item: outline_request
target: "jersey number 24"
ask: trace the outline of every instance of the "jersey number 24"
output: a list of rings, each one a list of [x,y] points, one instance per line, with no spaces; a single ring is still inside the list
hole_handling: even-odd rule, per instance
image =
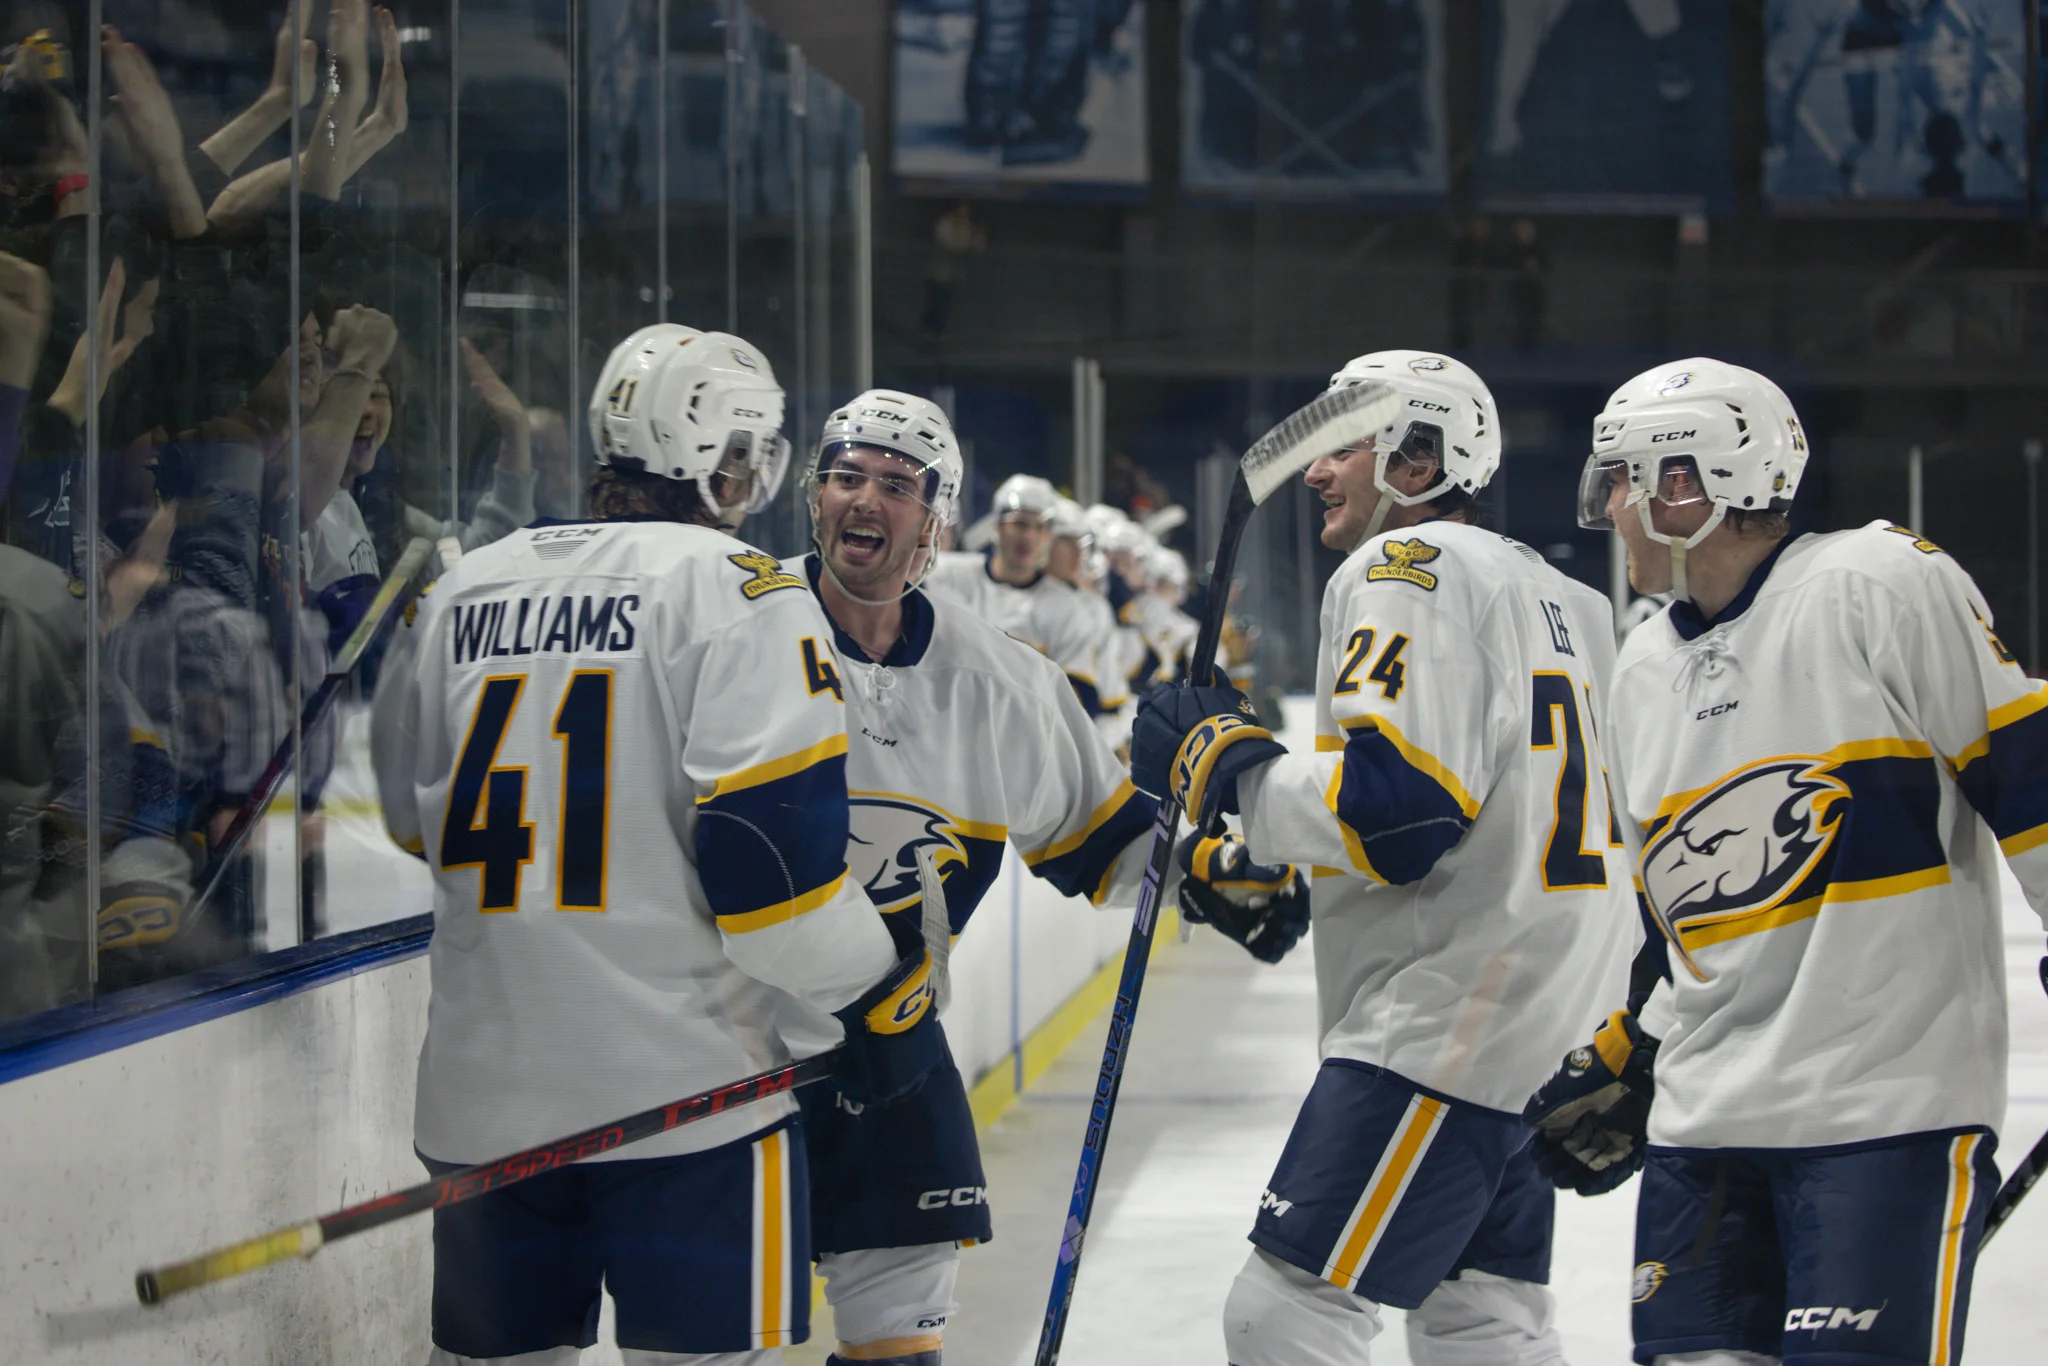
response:
[[[524,674],[487,677],[455,768],[440,844],[442,869],[480,868],[479,910],[486,913],[517,910],[521,873],[534,856],[534,826],[524,815],[528,766],[498,766],[498,751],[529,680]],[[612,678],[610,668],[574,671],[555,711],[551,733],[561,744],[561,812],[556,853],[556,907],[561,910],[604,911]]]

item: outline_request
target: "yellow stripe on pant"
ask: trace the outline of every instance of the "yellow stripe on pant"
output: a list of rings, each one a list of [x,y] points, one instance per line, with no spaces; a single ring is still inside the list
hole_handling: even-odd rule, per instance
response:
[[[753,1314],[755,1347],[764,1348],[792,1345],[789,1234],[788,1130],[780,1128],[754,1144],[754,1244],[756,1259],[754,1274]]]
[[[1353,1290],[1390,1222],[1392,1214],[1413,1178],[1444,1118],[1446,1102],[1418,1094],[1413,1097],[1333,1249],[1332,1257],[1323,1270],[1323,1278],[1346,1289]]]
[[[1983,1136],[1972,1132],[1958,1137],[1951,1143],[1948,1188],[1938,1261],[1932,1339],[1929,1358],[1930,1366],[1951,1366],[1955,1319],[1966,1229],[1975,1193],[1974,1156]]]

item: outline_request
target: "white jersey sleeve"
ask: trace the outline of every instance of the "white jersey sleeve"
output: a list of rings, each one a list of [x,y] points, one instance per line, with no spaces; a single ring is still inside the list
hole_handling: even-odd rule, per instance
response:
[[[1382,883],[1410,883],[1422,878],[1471,826],[1496,775],[1496,757],[1505,747],[1504,727],[1513,717],[1492,705],[1511,685],[1504,666],[1489,656],[1463,617],[1463,603],[1418,584],[1437,582],[1419,557],[1410,578],[1368,571],[1334,577],[1323,608],[1323,640],[1339,644],[1334,673],[1319,684],[1318,708],[1327,713],[1336,733],[1319,736],[1317,754],[1286,756],[1258,777],[1259,798],[1247,804],[1247,836],[1260,859],[1329,866]]]
[[[1991,612],[1965,571],[1931,543],[1900,528],[1887,528],[1908,538],[1924,557],[1912,583],[1898,584],[1896,574],[1872,581],[1886,584],[1871,616],[1873,669],[1906,715],[1913,717],[1952,772],[1964,797],[1988,825],[2038,916],[2048,923],[2048,682],[2029,678],[1993,628]]]

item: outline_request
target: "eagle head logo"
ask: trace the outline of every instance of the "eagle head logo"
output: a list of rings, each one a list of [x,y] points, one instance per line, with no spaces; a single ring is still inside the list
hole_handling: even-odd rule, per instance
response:
[[[849,873],[861,882],[873,904],[885,914],[917,904],[923,894],[916,853],[922,846],[935,846],[935,864],[943,878],[950,866],[967,864],[967,854],[948,814],[896,795],[851,793],[848,856]]]
[[[1689,804],[1646,848],[1642,865],[1645,890],[1657,912],[1682,932],[1685,921],[1724,921],[1770,910],[1793,893],[1828,852],[1841,825],[1835,803],[1850,796],[1849,788],[1817,757],[1792,757],[1747,767],[1727,776]]]

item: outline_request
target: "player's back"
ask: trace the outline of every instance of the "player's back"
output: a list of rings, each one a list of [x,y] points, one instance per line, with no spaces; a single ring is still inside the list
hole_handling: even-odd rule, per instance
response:
[[[1346,762],[1328,796],[1344,826],[1350,866],[1316,880],[1316,953],[1327,1053],[1358,1058],[1477,1104],[1514,1111],[1621,986],[1636,927],[1626,850],[1614,831],[1599,742],[1599,717],[1615,654],[1607,600],[1556,571],[1530,548],[1478,527],[1436,522],[1375,538],[1347,559],[1326,590],[1318,691],[1319,747],[1344,749]]]
[[[830,851],[761,846],[761,827],[718,803],[794,784],[787,799],[803,802],[806,774],[822,774],[819,804],[844,803],[844,717],[808,680],[827,633],[806,589],[766,555],[708,529],[663,522],[536,525],[468,555],[435,586],[413,627],[410,718],[378,729],[387,807],[405,807],[387,769],[410,777],[418,837],[437,882],[432,1018],[420,1068],[418,1146],[441,1160],[470,1161],[738,1077],[782,1061],[765,985],[740,971],[726,941],[787,932],[786,922],[834,899],[840,884],[810,885],[843,865],[843,823]],[[778,1100],[635,1148],[638,1157],[708,1148],[770,1123],[788,1104]],[[851,981],[871,980],[888,960],[852,925]]]

